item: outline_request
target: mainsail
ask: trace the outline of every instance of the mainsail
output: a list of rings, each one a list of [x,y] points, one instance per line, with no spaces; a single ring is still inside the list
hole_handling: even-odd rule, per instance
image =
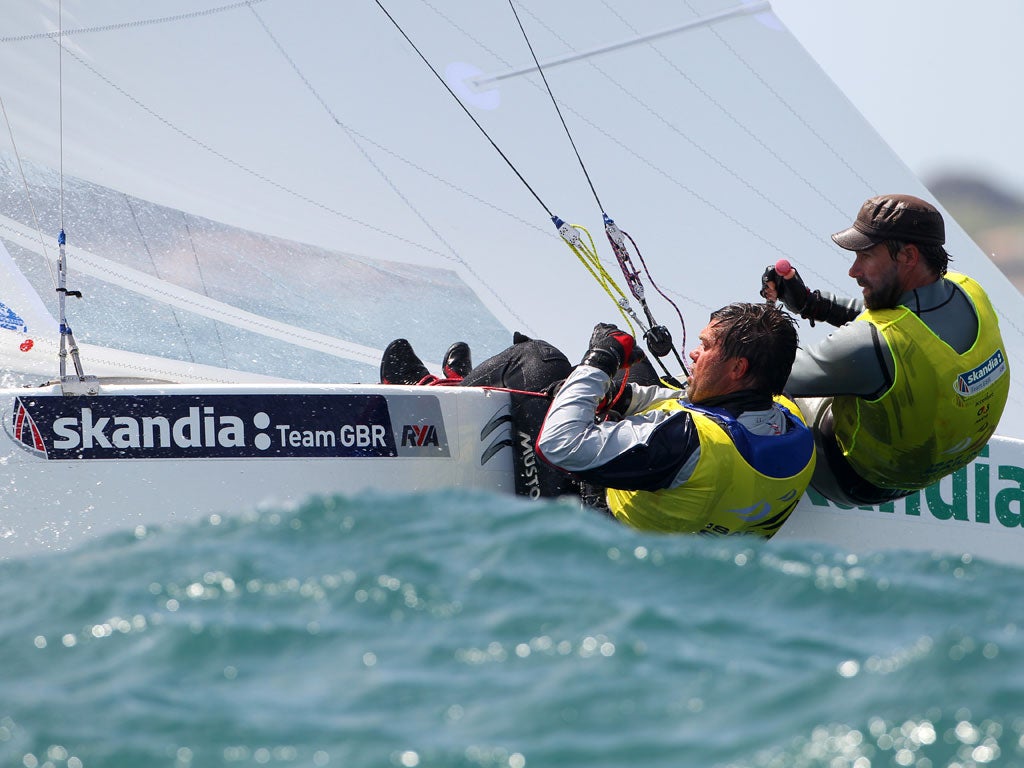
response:
[[[432,362],[459,336],[472,343],[477,360],[500,349],[513,329],[549,339],[573,357],[580,355],[594,322],[617,320],[617,310],[563,246],[545,213],[373,3],[256,1],[229,4],[160,0],[129,9],[113,0],[63,0],[64,52],[58,57],[56,8],[45,17],[12,8],[0,45],[3,96],[22,157],[117,192],[80,193],[63,211],[70,244],[204,299],[204,312],[188,313],[137,290],[99,276],[70,252],[71,280],[88,280],[87,298],[68,307],[80,341],[288,378],[373,380],[372,354],[394,336],[405,336]],[[515,4],[541,60],[570,59],[547,72],[555,95],[609,213],[639,241],[654,277],[682,307],[688,328],[701,328],[709,311],[734,300],[756,300],[761,269],[783,256],[795,264],[812,287],[851,294],[847,257],[827,236],[847,225],[865,197],[894,190],[932,197],[834,86],[765,4],[720,0],[524,1]],[[486,76],[529,68],[531,58],[507,5],[499,0],[410,1],[385,5],[428,59],[461,89],[474,116],[561,218],[600,231],[600,216],[538,75],[529,71],[489,83]],[[1021,295],[948,215],[952,266],[979,279],[994,299],[1011,359],[1024,359]],[[31,220],[11,164],[4,215],[22,227],[0,228],[15,262],[45,297],[41,257],[24,241]],[[317,259],[253,251],[255,240],[202,233],[198,221],[214,221],[317,248]],[[306,347],[257,335],[225,320],[230,307],[314,334]],[[1024,438],[1023,384],[1015,382],[1000,434]],[[57,189],[49,176],[49,196],[43,235],[55,238]],[[354,367],[344,368],[327,349],[328,338],[355,349]],[[173,228],[194,263],[154,244]],[[680,31],[598,53],[612,43],[678,27]],[[379,269],[390,279],[353,279]],[[805,342],[826,331],[805,330]],[[729,13],[747,4],[756,13]]]

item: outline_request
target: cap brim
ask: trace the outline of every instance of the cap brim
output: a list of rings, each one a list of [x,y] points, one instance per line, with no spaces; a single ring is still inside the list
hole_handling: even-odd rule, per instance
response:
[[[851,251],[858,251],[867,250],[883,240],[874,238],[852,227],[833,235],[831,237],[834,242],[842,248]]]

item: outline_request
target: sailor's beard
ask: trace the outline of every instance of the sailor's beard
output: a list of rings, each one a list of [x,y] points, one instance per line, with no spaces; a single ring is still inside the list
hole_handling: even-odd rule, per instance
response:
[[[868,285],[867,290],[863,291],[864,302],[867,309],[874,310],[892,308],[897,306],[899,298],[903,292],[899,284],[897,276],[893,271],[874,286]]]

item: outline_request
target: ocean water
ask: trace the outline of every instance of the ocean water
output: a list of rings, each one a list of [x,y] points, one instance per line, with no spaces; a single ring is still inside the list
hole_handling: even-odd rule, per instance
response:
[[[292,509],[252,509],[194,524],[120,533],[65,552],[0,563],[0,766],[71,768],[246,766],[457,767],[741,767],[1024,766],[1024,570],[988,562],[901,552],[857,555],[815,544],[643,535],[573,505],[450,491],[423,495],[314,498]]]

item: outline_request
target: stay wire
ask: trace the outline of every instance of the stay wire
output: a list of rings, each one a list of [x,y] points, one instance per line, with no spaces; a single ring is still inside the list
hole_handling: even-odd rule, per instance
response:
[[[460,107],[525,186],[545,211],[551,219],[555,217],[552,212],[512,162],[495,142],[484,128],[463,103],[436,69],[406,33],[397,20],[393,17],[379,0],[374,1],[425,64],[453,98]]]
[[[509,5],[520,29],[527,46],[530,52],[537,70],[541,77],[548,94],[579,163],[600,210],[604,214],[604,209],[588,171],[565,120],[559,105],[550,86],[543,68],[537,56],[515,7],[513,0],[509,0]]]
[[[601,263],[589,232],[581,226],[568,225],[553,217],[560,234],[573,252],[602,288],[612,299],[632,334],[636,334],[632,321],[635,320],[643,329],[643,325],[630,306],[625,294]],[[527,33],[512,0],[509,0],[509,5],[519,27],[547,93],[571,145],[599,209],[606,219],[608,219],[595,186],[566,122]],[[585,233],[589,241],[589,248],[579,235],[579,229]]]
[[[63,167],[64,159],[63,92],[63,53],[64,49],[63,38],[63,25],[62,0],[58,4],[58,33],[57,37],[58,47],[58,124],[59,168],[59,219],[61,234],[63,240],[64,226],[64,171]]]
[[[668,338],[668,330],[657,324],[645,298],[638,271],[634,267],[624,241],[612,237],[612,228],[626,237],[637,248],[631,236],[617,227],[606,212],[557,100],[515,6],[514,0],[508,0],[510,8],[520,29],[537,71],[540,75],[551,102],[558,116],[605,222],[606,233],[631,293],[640,304],[651,327],[648,332],[630,307],[628,301],[620,291],[620,299],[616,302],[631,331],[634,331],[627,315],[632,315],[645,332],[645,338],[661,329]],[[675,308],[681,322],[685,341],[685,323],[677,307],[654,282],[641,255],[641,261],[650,281],[657,291]],[[684,373],[688,375],[687,368],[675,346],[669,344]],[[672,377],[661,359],[666,352],[653,355],[667,376]],[[654,344],[648,338],[648,344],[654,354]]]
[[[511,161],[438,72],[393,16],[389,13],[380,0],[375,0],[376,4],[459,106],[516,175],[550,217],[563,240],[614,302],[632,334],[636,335],[631,318],[643,328],[643,324],[632,310],[625,295],[602,265],[588,232],[585,240],[578,227],[567,223],[554,214]],[[601,202],[584,163],[560,110],[526,33],[513,5],[512,9],[539,71],[543,78],[549,96],[554,104],[596,201],[606,220]],[[650,313],[645,304],[644,309],[650,320]],[[615,293],[619,293],[619,298],[615,299]],[[671,376],[665,368],[666,376]]]
[[[552,212],[511,161],[471,113],[459,97],[449,86],[380,1],[376,0],[377,5],[388,18],[434,75],[442,84],[451,96],[535,198],[555,225],[562,239],[573,253],[615,303],[631,333],[635,335],[630,316],[639,321],[633,313],[623,292],[604,268],[589,233],[583,228],[566,223]],[[620,298],[616,301],[614,293],[619,293]]]
[[[85,381],[85,376],[74,335],[66,315],[66,300],[69,295],[81,298],[81,292],[68,290],[66,286],[67,270],[66,254],[64,173],[63,76],[63,2],[58,0],[58,125],[59,179],[59,207],[60,229],[58,237],[58,264],[57,273],[58,315],[60,338],[58,355],[60,379],[63,385],[66,379],[66,359],[70,356],[79,381]]]

